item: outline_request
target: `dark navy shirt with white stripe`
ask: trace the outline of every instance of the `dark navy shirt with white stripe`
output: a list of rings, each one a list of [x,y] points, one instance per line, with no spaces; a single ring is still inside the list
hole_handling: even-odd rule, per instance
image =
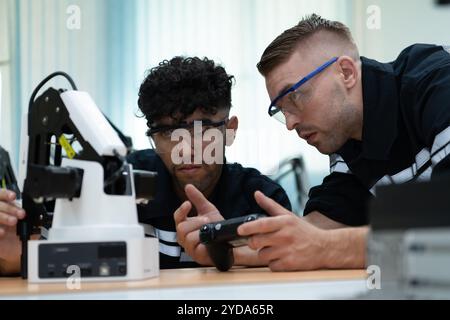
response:
[[[152,149],[131,153],[127,160],[132,164],[134,169],[154,171],[158,172],[156,197],[146,205],[138,205],[139,220],[144,226],[146,235],[158,237],[160,245],[160,265],[161,269],[176,268],[198,267],[199,265],[192,260],[177,243],[176,236],[176,230],[173,215],[182,202],[173,190],[171,177],[158,155]],[[289,210],[291,210],[291,205],[285,191],[276,183],[253,168],[244,168],[238,163],[224,165],[220,178],[209,200],[215,205],[225,219],[237,217],[253,213],[263,212],[254,199],[254,192],[259,190]]]
[[[405,49],[396,60],[390,63],[382,63],[362,57],[363,115],[363,124],[362,141],[350,140],[339,150],[330,157],[330,172],[321,185],[311,189],[308,202],[305,208],[305,215],[313,211],[317,211],[334,220],[350,226],[356,226],[368,224],[367,204],[369,199],[376,195],[376,187],[384,184],[403,183],[412,181],[429,180],[438,163],[441,168],[443,161],[450,161],[450,55],[448,47],[422,44],[416,44]]]

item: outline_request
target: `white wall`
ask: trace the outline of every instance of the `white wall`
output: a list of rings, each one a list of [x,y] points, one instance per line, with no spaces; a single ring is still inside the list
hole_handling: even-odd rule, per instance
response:
[[[354,4],[353,6],[354,26],[353,30],[362,55],[382,61],[391,61],[396,58],[403,48],[415,43],[450,44],[450,5],[444,6],[437,6],[434,0],[353,0]],[[366,23],[368,16],[366,10],[371,4],[380,7],[381,19],[380,30],[368,29]]]
[[[14,110],[11,101],[10,61],[11,57],[10,48],[10,39],[9,35],[10,31],[8,22],[9,18],[9,8],[7,0],[0,0],[0,64],[1,82],[0,124],[0,145],[10,152],[13,148],[13,144],[12,140],[13,130],[11,121],[9,121]]]

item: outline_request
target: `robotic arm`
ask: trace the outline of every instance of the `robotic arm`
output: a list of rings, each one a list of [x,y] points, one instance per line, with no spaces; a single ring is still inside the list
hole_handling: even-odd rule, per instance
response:
[[[90,256],[84,256],[79,249],[80,244],[94,248],[93,253],[102,251],[98,244],[105,241],[101,246],[108,246],[109,240],[145,240],[142,227],[137,224],[136,199],[151,200],[154,193],[156,174],[151,172],[133,171],[132,166],[126,162],[127,148],[116,130],[97,107],[88,93],[78,91],[72,79],[64,72],[56,72],[44,79],[34,91],[30,100],[27,121],[28,151],[26,165],[26,176],[23,187],[23,205],[28,217],[19,223],[17,232],[22,242],[22,278],[28,277],[28,268],[33,274],[33,280],[38,281],[43,278],[60,278],[63,269],[72,262],[83,261],[85,268],[94,278],[99,275],[98,267],[99,257],[94,254]],[[66,251],[71,248],[69,255],[51,256],[44,254],[35,241],[29,241],[31,234],[37,232],[36,227],[42,224],[43,218],[53,211],[53,220],[48,239],[54,245],[47,252],[63,247]],[[64,76],[70,83],[73,90],[58,90],[50,88],[36,98],[40,89],[55,76]],[[127,273],[116,271],[114,274],[126,277]],[[28,251],[31,247],[33,251],[29,262]]]

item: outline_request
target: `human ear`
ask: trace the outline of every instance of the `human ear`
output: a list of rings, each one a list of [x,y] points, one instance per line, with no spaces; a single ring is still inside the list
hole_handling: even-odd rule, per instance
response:
[[[235,140],[236,132],[237,131],[239,122],[237,117],[236,116],[232,116],[228,121],[226,127],[226,146],[231,146]]]
[[[337,64],[340,75],[345,87],[348,89],[354,87],[357,82],[358,78],[359,70],[356,63],[351,57],[347,56],[342,56],[338,59]]]

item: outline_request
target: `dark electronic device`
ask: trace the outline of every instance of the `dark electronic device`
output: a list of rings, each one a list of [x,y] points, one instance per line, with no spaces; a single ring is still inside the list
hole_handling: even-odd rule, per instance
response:
[[[206,247],[209,255],[217,269],[221,271],[227,271],[233,266],[234,262],[233,248],[247,245],[248,238],[238,235],[237,230],[241,224],[259,219],[268,216],[265,214],[251,214],[242,217],[234,218],[214,223],[209,223],[202,226],[200,230],[200,240]]]

